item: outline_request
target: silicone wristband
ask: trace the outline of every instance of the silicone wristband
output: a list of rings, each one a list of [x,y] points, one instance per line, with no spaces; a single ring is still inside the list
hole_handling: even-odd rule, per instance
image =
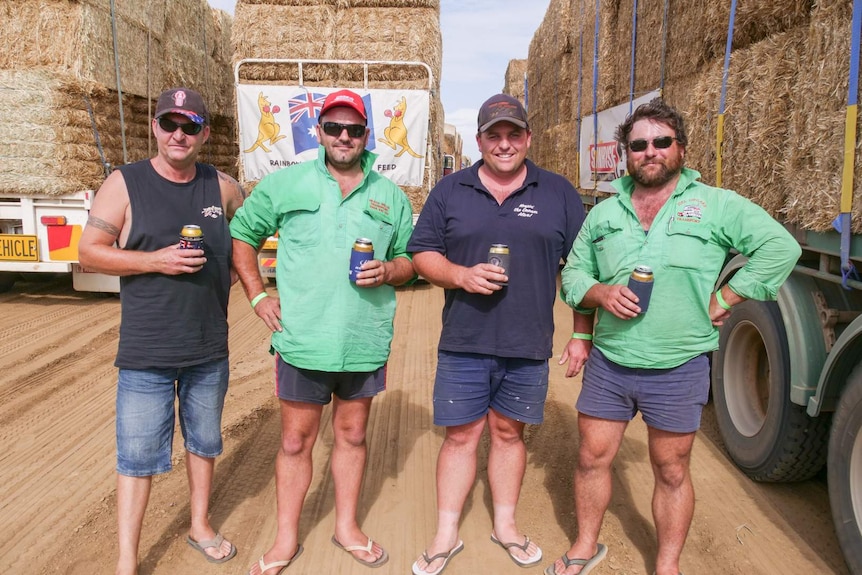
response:
[[[588,340],[588,341],[593,339],[593,338],[592,334],[591,334],[575,332],[571,335],[572,339]]]
[[[720,289],[715,292],[716,299],[718,303],[722,308],[726,310],[730,310],[732,306],[727,303],[724,299],[721,293],[721,289]]]
[[[262,292],[253,298],[250,303],[250,304],[253,310],[259,302],[266,297],[268,297],[268,294],[266,292]]]

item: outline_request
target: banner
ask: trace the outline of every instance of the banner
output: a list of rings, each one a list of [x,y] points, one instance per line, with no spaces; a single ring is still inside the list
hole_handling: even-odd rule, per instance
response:
[[[239,141],[243,181],[255,181],[283,167],[317,158],[318,144],[316,126],[325,97],[340,88],[259,85],[237,85]],[[399,185],[422,186],[426,156],[430,103],[429,92],[421,90],[372,90],[355,90],[364,100],[370,131],[367,149],[379,155],[373,168]]]
[[[579,151],[580,155],[580,188],[613,193],[610,182],[626,174],[626,163],[624,155],[620,154],[614,135],[617,127],[622,124],[634,109],[660,95],[657,90],[633,100],[632,104],[626,103],[583,118],[581,126]],[[598,136],[596,139],[596,115],[598,119]]]

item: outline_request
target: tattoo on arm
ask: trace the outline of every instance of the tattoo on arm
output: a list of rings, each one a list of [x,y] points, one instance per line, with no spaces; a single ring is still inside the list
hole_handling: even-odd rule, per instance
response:
[[[88,218],[88,224],[110,235],[115,238],[119,236],[121,230],[109,222],[91,215]]]

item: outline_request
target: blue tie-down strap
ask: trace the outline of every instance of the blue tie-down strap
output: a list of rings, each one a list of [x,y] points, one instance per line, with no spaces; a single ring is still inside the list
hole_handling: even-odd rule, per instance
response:
[[[850,279],[858,281],[860,277],[855,267],[850,259],[850,249],[852,236],[851,231],[851,213],[841,213],[833,220],[832,225],[840,235],[840,256],[842,276],[842,287],[847,290],[853,289],[847,283]]]

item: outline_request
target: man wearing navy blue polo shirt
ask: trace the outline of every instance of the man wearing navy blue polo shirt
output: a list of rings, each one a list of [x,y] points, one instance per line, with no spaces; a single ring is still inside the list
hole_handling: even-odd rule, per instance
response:
[[[552,356],[553,312],[559,263],[568,253],[586,215],[579,194],[564,177],[542,169],[525,158],[532,138],[525,111],[519,100],[501,93],[488,99],[479,110],[477,141],[482,159],[468,170],[458,171],[442,179],[430,193],[408,245],[418,274],[446,290],[433,400],[435,424],[447,427],[438,460],[437,479],[438,524],[435,538],[412,566],[414,575],[438,575],[464,546],[457,530],[463,506],[476,478],[477,448],[486,423],[491,436],[488,471],[494,509],[492,541],[504,549],[515,563],[526,568],[540,562],[542,550],[516,527],[515,510],[526,465],[526,450],[522,435],[526,424],[541,424],[548,383],[548,358]],[[510,257],[508,269],[487,262],[491,244],[507,245]],[[561,363],[569,362],[567,372],[574,376],[585,362],[573,344],[562,353]],[[581,331],[578,322],[590,321],[574,313],[575,331]]]

